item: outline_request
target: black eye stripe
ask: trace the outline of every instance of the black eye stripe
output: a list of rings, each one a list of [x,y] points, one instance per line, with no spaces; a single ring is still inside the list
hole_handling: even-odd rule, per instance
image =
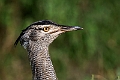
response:
[[[46,27],[42,28],[28,28],[31,29],[38,30],[42,30],[47,32],[48,29],[48,32],[50,28],[49,27]]]
[[[37,28],[39,29],[35,28],[31,28],[29,29],[39,30],[43,30],[43,28]]]
[[[39,28],[38,30],[43,30],[43,28]]]

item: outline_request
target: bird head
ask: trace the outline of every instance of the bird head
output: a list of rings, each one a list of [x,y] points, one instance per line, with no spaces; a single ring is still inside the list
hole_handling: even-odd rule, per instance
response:
[[[17,44],[20,40],[21,45],[25,46],[23,47],[25,48],[32,43],[36,43],[37,41],[37,44],[41,44],[48,45],[62,33],[69,31],[78,30],[82,30],[83,28],[76,26],[70,26],[60,25],[48,20],[45,20],[41,21],[35,22],[26,28],[27,29],[22,30],[22,32],[18,38],[15,43],[16,46]]]

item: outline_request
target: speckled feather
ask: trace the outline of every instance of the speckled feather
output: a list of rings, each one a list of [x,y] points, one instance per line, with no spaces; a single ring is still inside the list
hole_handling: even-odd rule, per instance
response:
[[[52,62],[49,55],[48,48],[50,43],[56,38],[57,38],[58,35],[54,36],[50,36],[50,34],[45,34],[45,35],[41,37],[41,33],[40,35],[42,29],[41,26],[47,25],[54,26],[52,25],[56,25],[58,24],[51,22],[53,21],[40,21],[36,22],[27,27],[24,31],[23,29],[22,32],[16,41],[14,45],[15,45],[15,47],[20,40],[21,45],[28,51],[28,55],[30,62],[33,76],[33,80],[57,80],[56,74],[52,64]]]
[[[33,80],[57,80],[56,74],[50,58],[48,48],[51,42],[52,43],[61,33],[65,33],[63,32],[68,31],[77,30],[84,29],[77,26],[72,26],[74,27],[68,26],[60,25],[48,20],[43,20],[45,21],[39,21],[32,24],[25,29],[23,30],[22,31],[20,35],[17,39],[14,45],[16,46],[20,40],[20,44],[27,50],[28,54],[28,55],[30,62],[31,67],[33,76]],[[45,31],[44,28],[47,27],[48,31]]]

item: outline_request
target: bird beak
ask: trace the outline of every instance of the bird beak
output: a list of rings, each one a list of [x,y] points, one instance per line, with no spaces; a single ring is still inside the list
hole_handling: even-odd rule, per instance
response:
[[[78,30],[82,30],[84,29],[78,26],[62,26],[61,29],[61,31],[65,31],[63,32],[69,31]]]
[[[77,30],[82,30],[84,29],[78,26],[66,26],[60,25],[60,28],[57,30],[50,32],[50,34],[58,32],[58,34],[59,34],[70,31]]]

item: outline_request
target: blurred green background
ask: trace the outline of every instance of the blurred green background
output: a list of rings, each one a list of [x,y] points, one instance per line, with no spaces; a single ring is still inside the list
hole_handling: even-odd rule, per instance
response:
[[[120,77],[120,0],[28,0],[0,0],[0,80],[32,80],[31,68],[29,64],[28,56],[26,51],[19,43],[15,49],[14,45],[13,45],[18,36],[19,36],[20,32],[32,23],[39,20],[52,20],[52,21],[60,24],[69,25],[76,25],[80,26],[84,28],[84,30],[78,31],[68,32],[61,35],[50,45],[50,53],[52,60],[54,66],[59,80],[91,80],[92,76],[92,75],[98,80],[103,80],[103,78],[107,79],[108,80],[115,80],[119,75]]]

